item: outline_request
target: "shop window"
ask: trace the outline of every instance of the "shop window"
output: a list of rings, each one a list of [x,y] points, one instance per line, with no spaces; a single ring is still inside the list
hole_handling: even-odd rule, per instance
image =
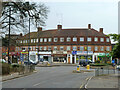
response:
[[[84,41],[84,37],[80,37],[80,41],[84,42],[82,41]]]
[[[33,43],[33,39],[31,39],[31,43]]]
[[[70,42],[71,40],[71,38],[69,37],[67,37],[67,42]]]
[[[38,42],[38,39],[36,39],[36,42]]]

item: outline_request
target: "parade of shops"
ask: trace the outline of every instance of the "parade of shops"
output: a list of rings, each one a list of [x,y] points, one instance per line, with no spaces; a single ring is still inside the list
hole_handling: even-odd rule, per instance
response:
[[[57,25],[57,29],[49,30],[42,30],[42,27],[39,27],[37,32],[31,32],[30,35],[30,40],[29,38],[29,34],[23,35],[15,41],[17,42],[19,46],[16,46],[16,48],[15,52],[21,52],[21,54],[26,54],[24,53],[25,51],[27,56],[28,54],[28,44],[30,47],[29,51],[32,55],[33,53],[35,54],[37,59],[41,61],[58,62],[75,63],[79,63],[79,61],[83,59],[86,60],[92,60],[92,62],[99,60],[107,59],[110,63],[112,59],[112,58],[109,53],[111,50],[111,42],[109,37],[103,33],[103,28],[100,28],[98,31],[92,28],[91,27],[91,23],[90,25],[89,23],[87,28],[76,28],[64,29],[63,30],[62,25]]]

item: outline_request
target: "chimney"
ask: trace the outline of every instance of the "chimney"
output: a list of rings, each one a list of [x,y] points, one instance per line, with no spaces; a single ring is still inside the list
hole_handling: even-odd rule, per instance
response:
[[[91,24],[88,24],[88,29],[91,29]]]
[[[62,25],[57,25],[57,29],[59,30],[62,30]]]
[[[20,33],[20,36],[22,36],[22,33]]]
[[[101,28],[100,27],[99,32],[103,33],[103,28]]]
[[[41,31],[42,31],[42,27],[38,27],[38,32]]]

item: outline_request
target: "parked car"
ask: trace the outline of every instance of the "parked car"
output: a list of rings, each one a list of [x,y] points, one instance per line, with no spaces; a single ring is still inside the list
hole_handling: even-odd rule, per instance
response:
[[[92,60],[87,60],[86,62],[86,59],[82,59],[79,61],[79,65],[84,66],[88,66],[86,65],[92,63]]]
[[[6,63],[6,60],[4,59],[0,59],[0,62]]]
[[[120,65],[119,63],[116,67],[116,69],[119,69],[120,71]]]

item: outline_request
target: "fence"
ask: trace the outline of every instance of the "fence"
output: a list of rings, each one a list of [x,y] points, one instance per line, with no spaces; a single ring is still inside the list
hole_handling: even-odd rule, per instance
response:
[[[111,69],[108,67],[106,68],[99,68],[95,69],[95,76],[103,75],[110,74],[115,74],[116,73],[116,69]]]

